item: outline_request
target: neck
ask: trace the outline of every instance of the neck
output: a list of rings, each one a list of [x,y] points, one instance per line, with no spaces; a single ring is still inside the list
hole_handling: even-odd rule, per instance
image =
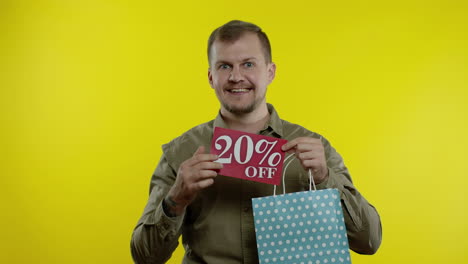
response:
[[[245,132],[252,133],[256,134],[263,129],[265,125],[268,121],[270,115],[266,103],[256,108],[253,112],[245,114],[240,115],[231,113],[222,107],[221,112],[222,117],[228,128]]]

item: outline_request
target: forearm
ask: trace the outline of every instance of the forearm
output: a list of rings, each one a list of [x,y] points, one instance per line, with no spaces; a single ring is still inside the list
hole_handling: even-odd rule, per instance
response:
[[[174,170],[170,167],[163,155],[155,171],[151,180],[150,195],[142,216],[139,221],[133,232],[131,242],[131,252],[135,263],[163,263],[168,260],[178,244],[178,240],[184,215],[182,214],[176,217],[169,217],[163,210],[162,202],[174,182],[175,176]]]
[[[354,251],[361,254],[375,254],[380,246],[382,238],[382,230],[380,218],[375,208],[363,199],[362,204],[359,209],[354,207],[353,211],[358,212],[355,217],[356,223],[351,224],[352,220],[346,220],[346,218],[350,218],[350,213],[352,207],[342,200],[342,205],[344,202],[346,208],[344,213],[347,228],[348,232],[347,233],[350,244],[350,248]]]
[[[350,248],[354,251],[361,254],[373,254],[376,252],[380,245],[382,237],[382,231],[380,218],[375,208],[367,202],[367,200],[362,196],[348,179],[348,178],[335,172],[331,168],[330,170],[329,178],[324,182],[317,186],[319,188],[336,188],[340,190],[341,200],[347,231]]]
[[[180,235],[180,226],[182,222],[183,216],[173,217],[169,217],[164,213],[160,203],[156,211],[138,224],[133,232],[131,243],[132,256],[136,264],[137,263],[165,263],[170,257],[172,253],[176,248],[178,244],[178,239]]]

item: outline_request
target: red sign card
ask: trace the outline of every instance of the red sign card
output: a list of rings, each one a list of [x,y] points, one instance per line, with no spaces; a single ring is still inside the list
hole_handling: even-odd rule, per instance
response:
[[[215,127],[213,138],[211,145],[211,153],[220,156],[216,162],[223,163],[223,169],[220,170],[219,174],[232,177],[276,185],[280,184],[285,153],[280,149],[287,141],[287,140],[228,129]]]

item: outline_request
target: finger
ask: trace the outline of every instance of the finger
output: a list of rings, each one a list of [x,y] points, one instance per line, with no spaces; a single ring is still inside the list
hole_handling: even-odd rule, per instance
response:
[[[213,178],[217,177],[218,173],[212,170],[201,170],[199,173],[199,177],[196,181],[204,180],[205,179],[209,178]]]
[[[295,146],[297,147],[295,149],[296,153],[299,153],[312,151],[317,147],[313,145],[315,144],[307,143],[301,143]]]
[[[322,144],[318,143],[308,143],[306,144],[298,144],[295,149],[296,153],[311,152],[320,153],[324,153],[324,149]]]
[[[287,151],[295,147],[300,143],[302,143],[313,142],[314,138],[306,137],[299,137],[292,140],[287,142],[287,143],[282,146],[282,150],[285,151]]]
[[[199,146],[192,156],[192,158],[188,160],[187,159],[187,164],[191,166],[192,166],[192,165],[197,163],[196,157],[199,155],[204,153],[205,151],[205,147],[203,146]]]
[[[205,151],[205,147],[203,146],[199,146],[193,155],[193,157],[194,157],[199,154],[203,154]]]
[[[281,147],[282,151],[285,151],[286,152],[290,150],[296,146],[297,142],[297,138],[292,140],[286,143]]]
[[[320,161],[316,159],[311,159],[307,160],[301,160],[301,165],[306,169],[312,169],[314,171],[321,168],[322,166]]]
[[[200,190],[206,188],[210,186],[214,183],[214,179],[212,178],[208,178],[197,182],[196,185],[197,185],[197,189]]]
[[[195,163],[208,162],[206,161],[212,162],[218,159],[218,155],[214,154],[198,154],[198,155],[192,158],[193,160],[194,158]]]
[[[218,155],[212,154],[202,154],[198,153],[200,154],[195,155],[187,161],[187,162],[189,166],[193,166],[199,163],[207,161],[214,161],[218,159]]]
[[[202,162],[198,164],[197,163],[198,168],[202,170],[219,170],[223,168],[223,164],[216,162]]]
[[[306,152],[298,153],[297,156],[300,160],[319,159],[321,157],[320,152],[316,151],[310,151]]]

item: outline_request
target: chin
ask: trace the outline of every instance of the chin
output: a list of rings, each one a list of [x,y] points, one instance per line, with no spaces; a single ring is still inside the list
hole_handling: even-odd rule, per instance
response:
[[[256,107],[256,104],[252,104],[245,106],[240,107],[240,106],[231,105],[223,104],[223,107],[229,112],[233,114],[238,115],[248,114],[254,111]]]

